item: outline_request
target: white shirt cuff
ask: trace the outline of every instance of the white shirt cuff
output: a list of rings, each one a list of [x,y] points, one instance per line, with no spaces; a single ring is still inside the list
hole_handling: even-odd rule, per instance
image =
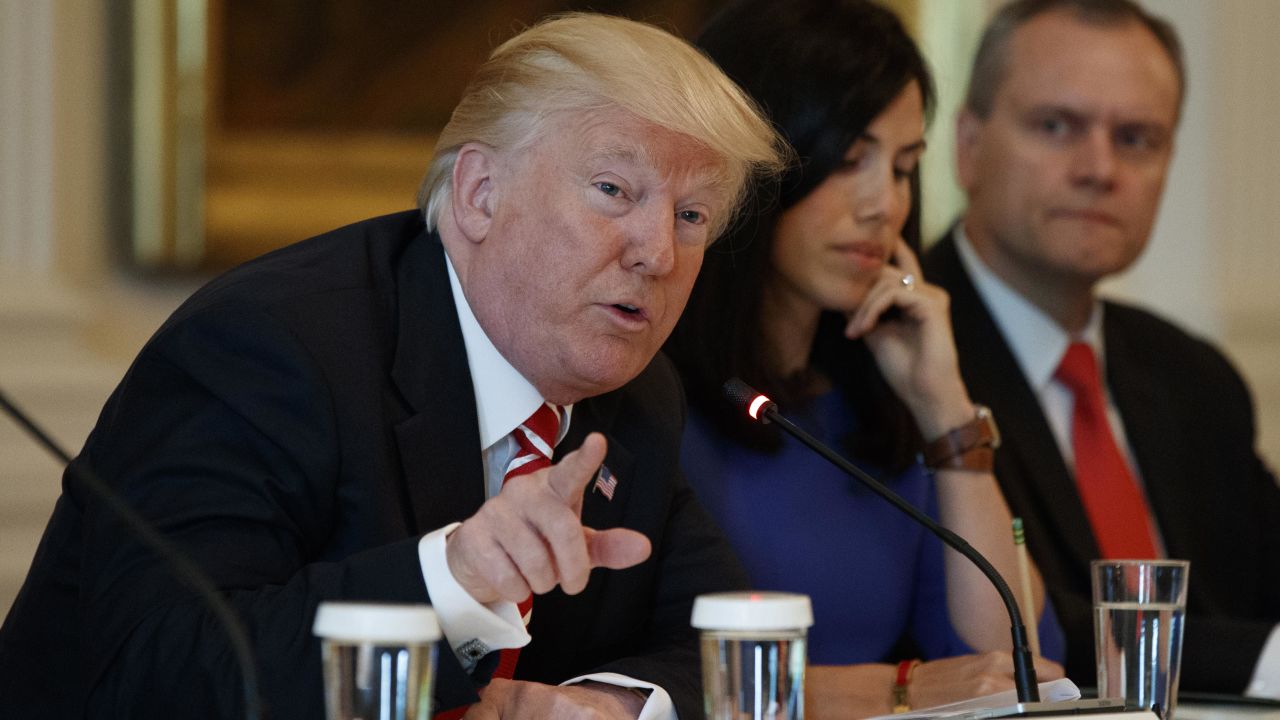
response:
[[[454,523],[422,536],[418,548],[421,568],[430,599],[445,638],[464,669],[469,672],[483,656],[495,650],[526,646],[531,640],[515,603],[505,601],[488,604],[479,603],[466,592],[452,575],[447,563],[446,538],[462,523]]]
[[[632,687],[652,690],[639,715],[637,720],[679,720],[669,694],[659,686],[616,673],[593,673],[568,680],[561,685],[569,685],[589,681],[593,681],[623,687]]]
[[[1256,664],[1252,679],[1245,692],[1246,696],[1253,697],[1280,700],[1280,623],[1273,628]]]

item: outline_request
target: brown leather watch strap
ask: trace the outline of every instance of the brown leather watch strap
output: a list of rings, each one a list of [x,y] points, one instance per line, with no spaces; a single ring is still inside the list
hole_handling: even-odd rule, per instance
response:
[[[984,406],[977,404],[974,418],[950,431],[926,445],[922,453],[924,465],[932,471],[954,469],[988,472],[993,468],[994,450],[1000,443],[999,432],[990,410]]]

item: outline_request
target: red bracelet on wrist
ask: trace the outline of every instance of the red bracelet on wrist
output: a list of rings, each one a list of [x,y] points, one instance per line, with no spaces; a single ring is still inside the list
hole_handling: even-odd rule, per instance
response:
[[[917,666],[922,663],[919,659],[901,661],[898,665],[895,681],[891,693],[891,705],[893,714],[904,713],[911,710],[907,695],[912,673]]]

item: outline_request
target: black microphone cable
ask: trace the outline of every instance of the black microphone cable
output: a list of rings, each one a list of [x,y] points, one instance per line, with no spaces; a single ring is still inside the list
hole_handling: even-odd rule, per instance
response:
[[[1007,583],[986,558],[957,534],[938,523],[873,477],[839,455],[778,412],[775,403],[736,377],[724,383],[723,392],[728,400],[746,411],[751,418],[764,423],[775,422],[784,430],[842,470],[852,476],[937,536],[944,542],[976,565],[995,587],[1005,605],[1010,618],[1013,644],[1014,677],[1018,701],[1022,703],[1041,701],[1027,635],[1020,611]]]
[[[257,672],[246,631],[234,611],[204,572],[157,531],[141,516],[121,499],[93,472],[73,464],[71,456],[27,415],[11,402],[0,388],[0,407],[47,450],[62,461],[75,480],[85,486],[117,516],[123,521],[127,528],[166,564],[174,576],[194,590],[208,606],[223,627],[229,638],[243,681],[245,716],[249,720],[260,720],[262,714]]]

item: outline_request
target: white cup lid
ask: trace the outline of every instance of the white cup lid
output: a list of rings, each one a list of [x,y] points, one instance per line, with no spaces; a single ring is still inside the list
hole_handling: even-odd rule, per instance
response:
[[[780,592],[736,592],[700,595],[695,599],[692,615],[692,626],[699,629],[712,630],[782,630],[809,628],[813,623],[811,604],[808,595]]]
[[[431,642],[440,639],[440,630],[435,613],[429,605],[415,604],[324,602],[318,608],[313,628],[314,635],[333,640],[379,642]]]

